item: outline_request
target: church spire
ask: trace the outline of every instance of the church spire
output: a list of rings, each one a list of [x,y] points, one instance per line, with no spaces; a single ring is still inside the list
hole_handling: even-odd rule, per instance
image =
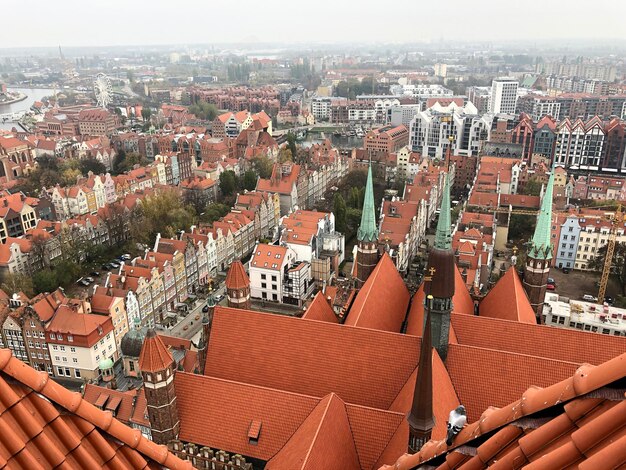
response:
[[[430,306],[433,297],[429,294],[425,300],[426,318],[423,333],[420,351],[420,355],[417,375],[411,410],[407,418],[410,430],[409,443],[409,453],[417,453],[430,438],[435,422],[433,411],[432,345],[432,340]]]
[[[363,241],[372,242],[378,239],[378,230],[376,224],[373,185],[371,163],[370,161],[369,166],[362,212],[361,222],[358,231],[357,236],[358,240]]]
[[[531,246],[528,255],[533,258],[538,259],[552,259],[551,228],[553,193],[553,189],[555,172],[553,168],[549,178],[544,196],[542,202],[536,228],[531,242]]]
[[[446,173],[445,179],[439,217],[436,229],[435,244],[435,248],[446,250],[451,248],[451,233],[450,229],[451,225],[450,206],[450,200],[449,177]]]

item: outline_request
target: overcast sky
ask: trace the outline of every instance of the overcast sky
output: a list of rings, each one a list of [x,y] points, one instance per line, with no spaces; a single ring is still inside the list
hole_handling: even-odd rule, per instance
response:
[[[62,0],[58,1],[40,0],[3,1],[1,6],[4,20],[0,29],[0,47],[141,45],[160,44],[236,43],[253,41],[298,43],[315,42],[410,42],[439,39],[443,36],[458,40],[490,40],[497,41],[589,38],[626,40],[626,0],[566,0],[546,0],[538,2],[515,0],[306,0]]]

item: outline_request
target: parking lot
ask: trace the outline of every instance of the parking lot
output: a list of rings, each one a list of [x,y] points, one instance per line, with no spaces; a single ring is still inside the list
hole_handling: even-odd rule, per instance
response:
[[[549,276],[556,281],[556,288],[554,292],[566,297],[573,299],[582,300],[582,295],[589,294],[597,298],[598,288],[595,283],[600,280],[600,274],[595,272],[576,271],[572,271],[567,274],[558,269],[552,268]],[[621,294],[620,290],[616,282],[611,278],[607,287],[606,295],[610,296],[614,298]]]

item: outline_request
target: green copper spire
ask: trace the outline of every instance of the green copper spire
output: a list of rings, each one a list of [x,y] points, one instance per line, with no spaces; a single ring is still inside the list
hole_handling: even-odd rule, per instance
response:
[[[449,177],[446,173],[444,185],[443,194],[438,222],[436,229],[435,241],[434,246],[438,249],[446,250],[451,248],[451,233],[450,198]]]
[[[532,240],[530,249],[528,255],[533,258],[538,259],[548,259],[552,258],[551,232],[552,206],[553,198],[553,189],[555,172],[553,167],[550,175],[542,202],[536,228]]]
[[[361,221],[357,234],[358,241],[363,241],[372,242],[378,240],[378,231],[376,223],[374,197],[371,164],[370,162],[368,169],[368,173],[365,192]]]

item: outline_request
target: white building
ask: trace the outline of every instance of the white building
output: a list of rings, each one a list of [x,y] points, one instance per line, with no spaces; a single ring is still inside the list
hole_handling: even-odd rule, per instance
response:
[[[491,113],[498,114],[515,114],[517,102],[519,82],[512,78],[495,78],[492,82],[489,110]]]
[[[607,305],[600,305],[587,302],[577,301],[550,292],[545,295],[545,301],[543,309],[544,323],[547,325],[566,328],[572,328],[609,335],[618,336],[626,336],[626,309],[615,308]]]
[[[326,121],[330,120],[331,112],[331,108],[332,98],[328,97],[314,97],[311,102],[311,112],[315,118],[316,121]]]
[[[409,96],[426,99],[427,98],[436,97],[453,96],[453,91],[441,85],[435,84],[419,84],[417,85],[407,84],[390,85],[390,94],[398,96]]]
[[[421,104],[400,104],[391,106],[387,110],[387,123],[395,127],[401,125],[405,125],[408,129],[412,120],[422,109]]]
[[[106,315],[96,315],[84,310],[82,305],[73,304],[60,306],[51,322],[47,325],[46,330],[48,346],[54,371],[56,376],[88,380],[99,377],[100,373],[99,364],[118,360],[118,354],[111,317]]]

